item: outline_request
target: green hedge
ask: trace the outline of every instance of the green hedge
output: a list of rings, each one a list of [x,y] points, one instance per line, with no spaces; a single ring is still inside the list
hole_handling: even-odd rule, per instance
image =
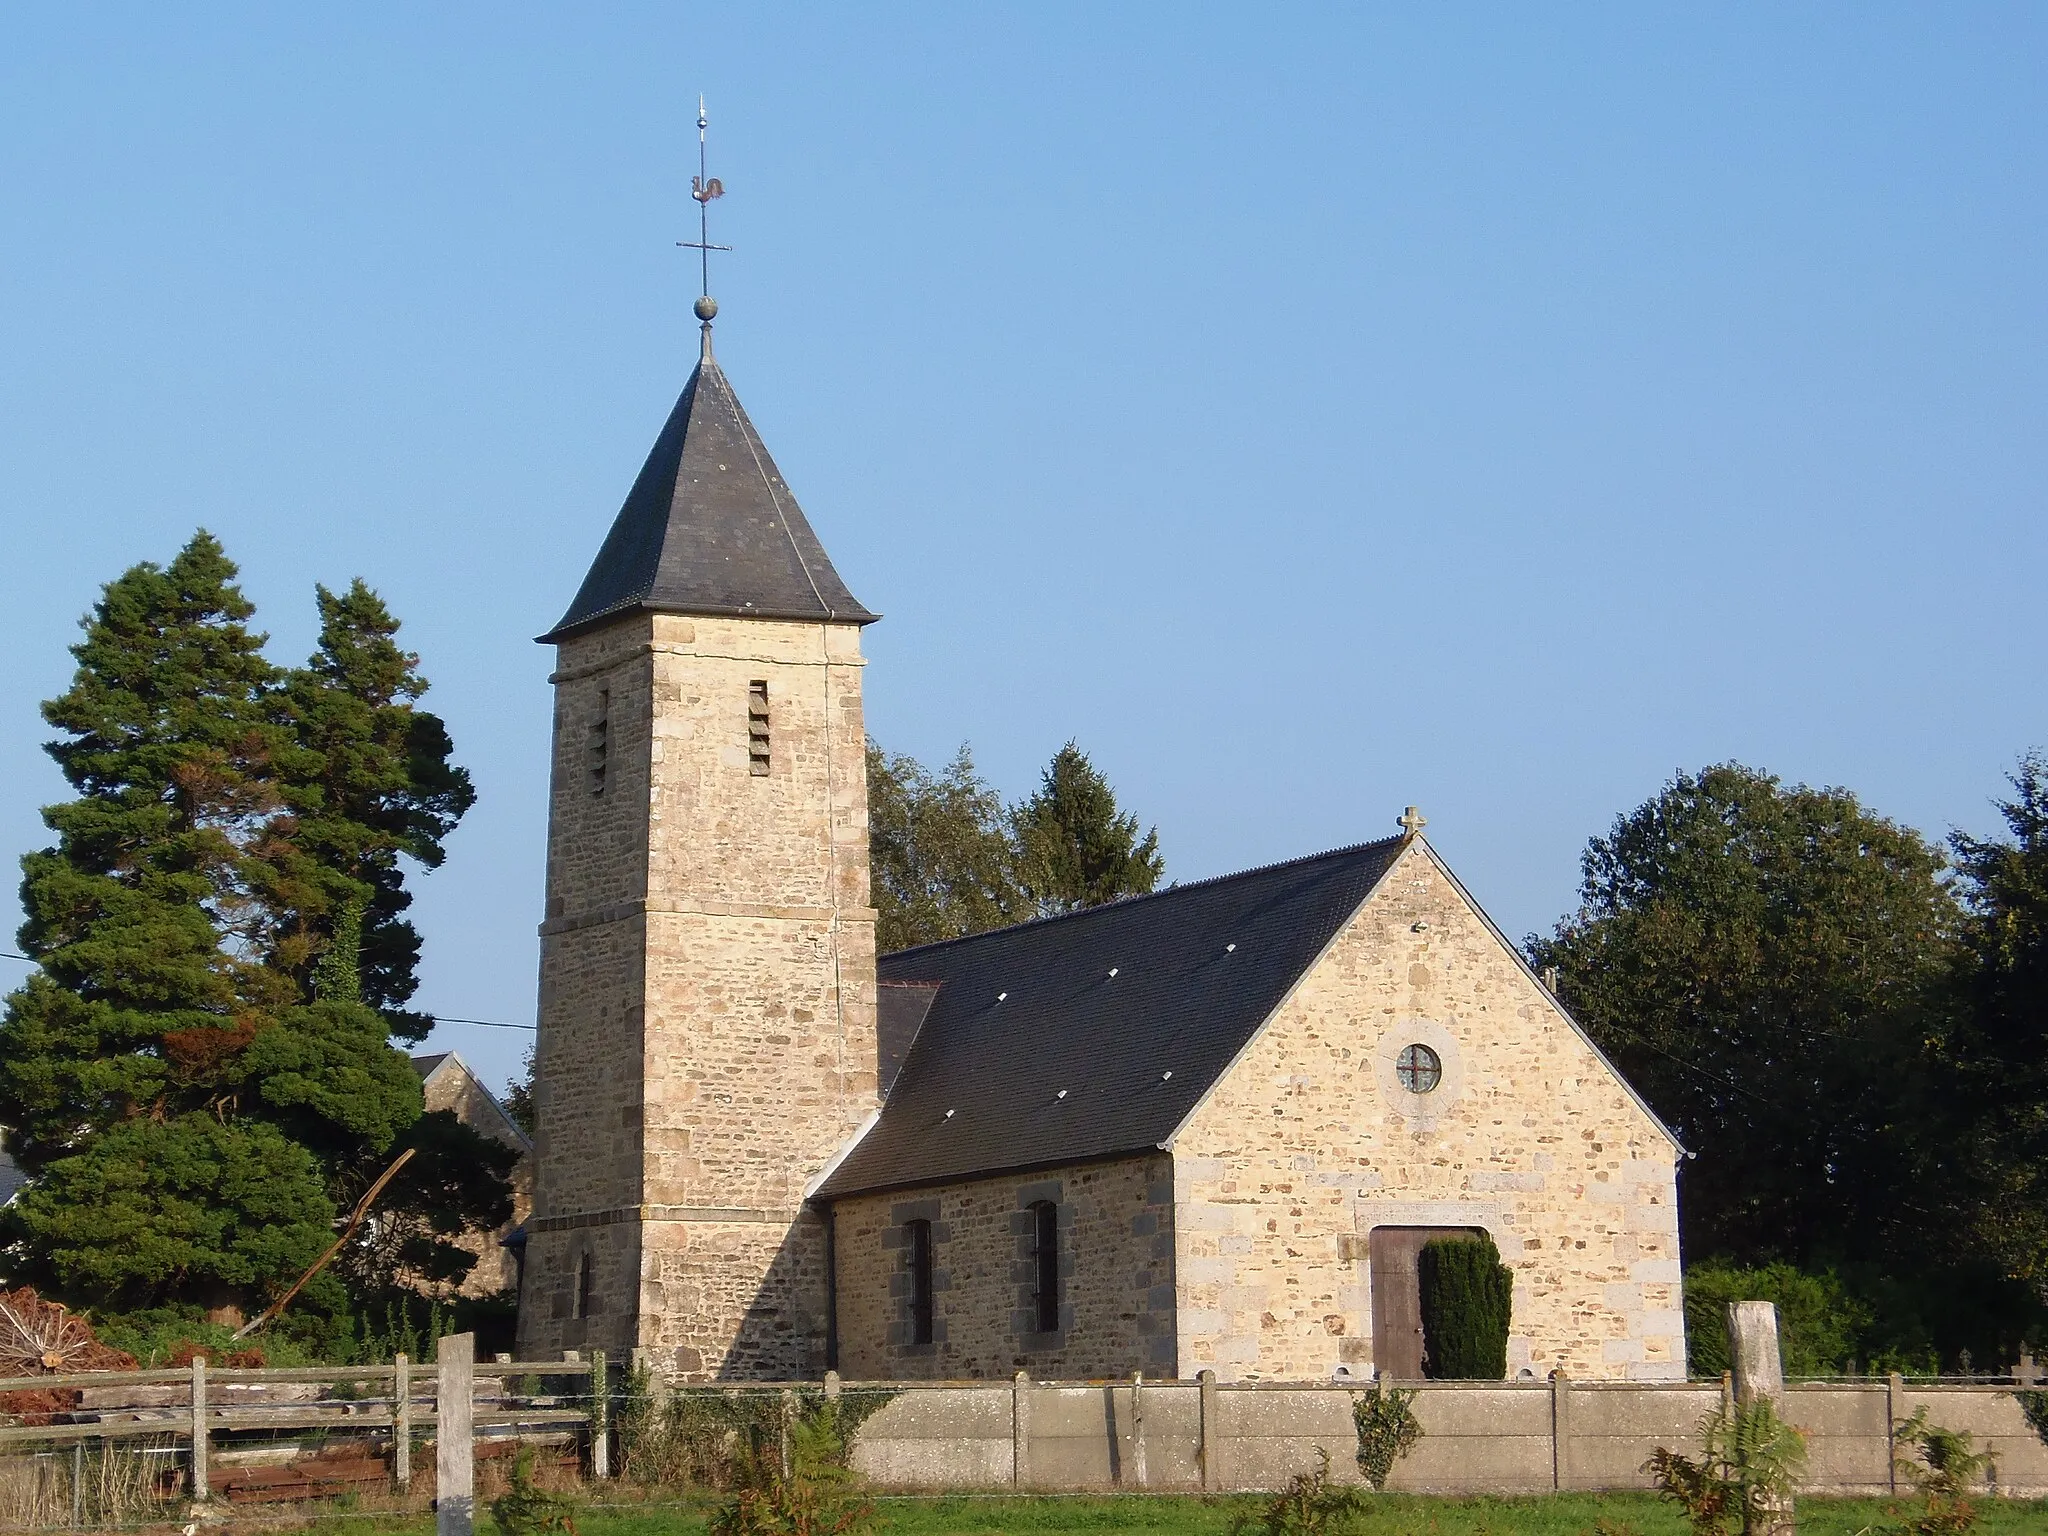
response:
[[[1502,1263],[1491,1237],[1433,1238],[1422,1247],[1419,1258],[1421,1307],[1426,1353],[1425,1372],[1430,1378],[1500,1380],[1507,1376],[1506,1347],[1511,1324],[1513,1271]]]

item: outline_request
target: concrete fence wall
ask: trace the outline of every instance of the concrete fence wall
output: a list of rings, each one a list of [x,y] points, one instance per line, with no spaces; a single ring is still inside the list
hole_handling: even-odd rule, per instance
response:
[[[854,1463],[876,1486],[900,1489],[970,1489],[1224,1491],[1276,1489],[1327,1450],[1334,1475],[1356,1481],[1353,1386],[1225,1384],[1190,1382],[908,1384],[861,1426]],[[1499,1494],[1647,1488],[1643,1465],[1657,1446],[1695,1452],[1698,1421],[1722,1402],[1714,1383],[1573,1383],[1561,1378],[1541,1383],[1413,1383],[1423,1439],[1395,1468],[1389,1488],[1410,1492]],[[1784,1415],[1809,1436],[1808,1492],[1883,1494],[1894,1490],[1890,1429],[1925,1404],[1930,1422],[1969,1433],[1997,1454],[1996,1492],[2048,1497],[2048,1452],[2009,1387],[1918,1386],[1878,1381],[1788,1386]]]

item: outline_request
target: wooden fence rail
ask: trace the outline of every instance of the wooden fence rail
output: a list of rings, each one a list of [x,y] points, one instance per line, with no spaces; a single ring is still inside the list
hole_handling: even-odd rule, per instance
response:
[[[83,1445],[151,1438],[167,1441],[186,1463],[186,1492],[200,1505],[216,1494],[212,1452],[218,1435],[268,1431],[284,1435],[314,1430],[373,1433],[389,1439],[389,1480],[402,1491],[412,1483],[413,1439],[429,1436],[436,1444],[439,1536],[471,1536],[474,1441],[523,1432],[573,1432],[588,1445],[593,1472],[606,1475],[610,1458],[603,1354],[548,1360],[474,1360],[472,1334],[444,1337],[432,1375],[401,1354],[390,1365],[213,1370],[203,1357],[179,1369],[98,1372],[0,1378],[0,1392],[78,1392],[78,1407],[54,1412],[50,1424],[0,1425],[0,1452],[19,1446]],[[362,1396],[315,1398],[271,1395],[293,1387],[369,1389]],[[522,1394],[517,1387],[525,1380],[573,1383],[573,1390]]]

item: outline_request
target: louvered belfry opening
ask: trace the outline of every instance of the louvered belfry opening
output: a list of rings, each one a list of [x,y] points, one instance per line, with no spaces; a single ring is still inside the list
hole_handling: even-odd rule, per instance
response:
[[[759,777],[769,776],[771,769],[771,746],[768,687],[767,681],[756,679],[749,683],[748,705],[749,765],[751,775]]]

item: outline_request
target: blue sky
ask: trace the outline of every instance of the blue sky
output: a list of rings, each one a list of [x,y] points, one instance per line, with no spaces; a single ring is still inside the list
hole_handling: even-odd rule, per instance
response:
[[[868,631],[870,727],[887,746],[936,760],[964,741],[1012,796],[1071,735],[1102,764],[1184,880],[1385,834],[1412,800],[1446,855],[1511,934],[1547,926],[1573,902],[1582,845],[1676,770],[1734,757],[1804,782],[1843,784],[1926,833],[1990,829],[2004,771],[2047,736],[2042,620],[2048,12],[2024,6],[708,7],[12,7],[0,16],[0,508],[10,557],[0,564],[0,851],[39,843],[38,805],[62,795],[35,705],[65,685],[75,624],[104,580],[210,526],[239,560],[281,662],[309,649],[312,584],[365,576],[403,617],[483,798],[420,893],[426,1007],[485,1018],[531,1019],[541,891],[549,653],[532,644],[572,595],[694,357],[691,174],[697,91],[714,114],[720,357],[849,584],[885,621]],[[449,1026],[436,1037],[500,1079],[518,1063],[519,1036]]]

